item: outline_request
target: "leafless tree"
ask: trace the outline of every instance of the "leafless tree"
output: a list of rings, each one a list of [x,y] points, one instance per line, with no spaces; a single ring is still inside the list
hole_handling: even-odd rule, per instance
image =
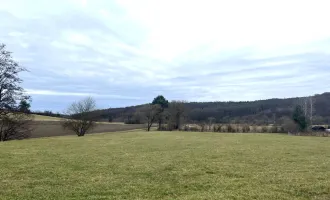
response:
[[[309,102],[310,114],[309,112],[310,116],[310,124],[313,125],[313,118],[315,110],[314,107],[315,109],[315,98],[312,96],[310,96],[309,98]]]
[[[24,89],[20,85],[22,82],[18,75],[20,72],[27,71],[25,68],[20,66],[12,57],[10,52],[6,50],[6,46],[4,44],[0,44],[0,141],[5,141],[15,139],[21,139],[29,137],[31,131],[30,124],[32,117],[31,115],[25,113],[19,112],[19,101],[26,101],[30,99],[30,97],[25,95]]]
[[[183,122],[185,115],[186,110],[185,105],[185,101],[172,101],[169,105],[169,122],[168,126],[171,126],[170,129],[180,129],[181,126]]]
[[[310,120],[309,121],[310,125],[314,124],[313,123],[313,118],[315,111],[315,98],[312,96],[308,96],[310,97],[303,97],[298,99],[297,104],[300,105],[303,110],[305,118]]]
[[[63,120],[62,123],[63,128],[66,129],[70,130],[74,132],[79,136],[83,136],[89,131],[95,127],[96,125],[95,120],[96,122],[95,116],[90,112],[96,109],[96,104],[95,100],[91,97],[87,97],[87,98],[81,100],[77,102],[72,103],[67,110],[65,114],[69,116],[68,118]]]
[[[216,120],[214,117],[208,117],[208,123],[209,129],[210,131],[213,125]]]
[[[29,114],[17,112],[13,112],[9,115],[6,115],[1,117],[0,130],[0,141],[4,141],[29,138],[30,137],[33,130],[32,124],[33,116]]]
[[[162,112],[162,110],[161,106],[157,104],[153,105],[152,104],[148,104],[141,108],[139,111],[147,123],[147,131],[151,131],[150,130],[153,124],[157,121],[159,117]]]
[[[293,123],[295,122],[291,119],[287,117],[284,117],[283,119],[284,123],[282,125],[284,129],[284,131],[289,133],[290,134],[294,134],[298,132],[299,130],[299,128],[296,123]]]

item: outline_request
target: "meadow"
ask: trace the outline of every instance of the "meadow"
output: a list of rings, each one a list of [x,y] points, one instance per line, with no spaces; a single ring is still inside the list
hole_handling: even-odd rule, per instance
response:
[[[31,123],[32,132],[31,134],[31,138],[47,137],[60,136],[71,135],[75,135],[75,133],[70,131],[66,130],[63,129],[61,123],[62,118],[45,116],[39,115],[33,115],[33,120]],[[139,129],[144,129],[145,126],[142,124],[126,124],[119,122],[96,122],[96,127],[88,132],[93,133],[113,132],[118,131],[127,131]]]
[[[68,136],[40,138],[0,143],[0,199],[12,200],[17,199],[33,200],[58,199],[178,199],[305,199],[325,200],[330,198],[330,138],[312,137],[302,137],[277,134],[255,134],[249,133],[241,134],[198,132],[152,132],[132,131],[111,133],[91,134],[84,137]]]

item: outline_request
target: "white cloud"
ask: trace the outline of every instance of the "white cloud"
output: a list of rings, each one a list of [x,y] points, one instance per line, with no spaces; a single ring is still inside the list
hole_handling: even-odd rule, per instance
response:
[[[140,97],[141,102],[151,101],[153,94],[163,94],[169,98],[181,98],[187,100],[247,100],[304,95],[328,90],[329,84],[315,84],[330,75],[329,69],[330,35],[330,27],[326,25],[330,16],[328,9],[328,2],[324,0],[276,1],[250,0],[216,1],[212,0],[196,1],[182,0],[178,1],[128,0],[109,1],[105,0],[92,1],[86,0],[77,0],[50,2],[39,0],[32,0],[28,3],[23,0],[15,0],[9,1],[1,0],[0,17],[6,20],[0,26],[0,38],[23,64],[32,70],[25,78],[24,83],[31,95],[55,96],[84,96],[90,94],[107,99],[126,97],[133,100],[131,104],[136,104],[136,97]],[[37,81],[42,77],[44,85]],[[305,87],[297,87],[299,83]]]
[[[40,90],[30,89],[26,89],[26,93],[30,95],[36,95],[55,96],[80,96],[87,97],[85,96],[100,97],[104,97],[116,99],[122,99],[139,100],[140,98],[141,97],[137,97],[118,95],[108,95],[92,93],[87,93],[69,92],[64,92],[48,90]]]
[[[215,1],[211,0],[201,1],[169,1],[157,2],[148,0],[140,1],[126,0],[128,1],[117,1],[126,7],[130,16],[149,28],[149,36],[145,46],[150,47],[149,51],[156,56],[170,60],[189,50],[202,44],[208,44],[219,50],[233,49],[252,45],[261,49],[266,49],[291,45],[295,45],[321,38],[329,37],[330,31],[330,27],[326,27],[327,19],[330,18],[330,14],[327,10],[328,5],[328,1],[268,1],[258,0],[246,1],[242,0],[226,1]]]
[[[17,31],[11,31],[13,32],[9,32],[8,35],[14,37],[20,37],[26,35],[24,33]]]
[[[65,41],[68,43],[71,43],[77,45],[82,45],[89,46],[93,45],[93,43],[92,39],[88,36],[84,34],[72,31],[66,31],[62,33]]]

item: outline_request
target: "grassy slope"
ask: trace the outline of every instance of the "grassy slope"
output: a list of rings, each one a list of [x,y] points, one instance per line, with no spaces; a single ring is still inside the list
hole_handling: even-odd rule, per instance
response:
[[[33,118],[34,116],[33,120],[36,121],[58,121],[62,120],[62,118],[56,117],[46,116],[33,114]],[[122,122],[109,122],[111,123],[107,122],[96,122],[99,124],[119,124],[126,125]]]
[[[75,133],[70,131],[62,129],[61,122],[62,118],[53,117],[38,115],[34,115],[34,120],[32,124],[33,132],[32,130],[31,136],[32,138],[45,137],[59,136],[68,135],[75,135]],[[123,131],[140,129],[144,129],[144,125],[140,124],[125,124],[122,122],[96,122],[97,126],[89,132],[92,133],[99,133],[106,132]]]
[[[62,119],[58,117],[53,117],[40,115],[33,114],[34,120],[37,121],[59,121]]]
[[[302,137],[292,137],[284,135],[256,134],[189,133],[185,132],[130,132],[128,133],[96,134],[79,138],[72,136],[36,139],[0,143],[0,199],[130,199],[302,199],[330,199],[330,138]]]

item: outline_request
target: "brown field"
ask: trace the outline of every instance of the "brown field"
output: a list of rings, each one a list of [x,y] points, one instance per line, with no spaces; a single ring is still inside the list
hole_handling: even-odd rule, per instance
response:
[[[57,136],[70,135],[74,135],[75,133],[68,131],[64,130],[61,126],[60,121],[35,121],[32,123],[33,131],[30,137],[34,138],[45,137]],[[145,125],[141,124],[134,124],[112,123],[98,123],[96,127],[92,130],[89,132],[92,133],[113,132],[118,131],[125,131],[137,129],[143,129]]]

